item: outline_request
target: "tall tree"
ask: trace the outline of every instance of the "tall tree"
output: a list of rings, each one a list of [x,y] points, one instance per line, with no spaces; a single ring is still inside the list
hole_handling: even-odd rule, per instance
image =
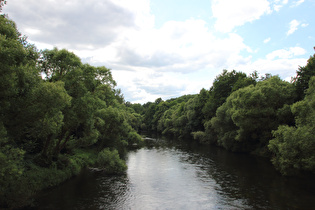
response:
[[[240,88],[245,87],[252,84],[255,84],[255,77],[248,77],[245,73],[233,71],[229,72],[227,70],[223,70],[221,74],[217,76],[213,83],[213,85],[210,89],[209,93],[209,97],[203,109],[203,113],[205,116],[206,120],[210,120],[211,118],[215,116],[215,113],[218,107],[222,105],[230,94]]]
[[[68,51],[64,49],[60,50],[56,48],[55,48],[51,50],[46,50],[42,51],[42,57],[40,62],[42,71],[45,75],[47,80],[54,81],[62,80],[65,75],[76,68],[80,67],[82,65],[79,56],[78,58],[75,54]]]
[[[309,82],[312,76],[315,76],[315,53],[312,57],[311,55],[307,62],[307,65],[303,67],[299,67],[299,68],[297,71],[297,75],[294,79],[294,83],[296,87],[297,95],[297,101],[298,101],[303,99],[305,95],[305,91],[307,90],[309,86]],[[315,51],[315,46],[314,49]]]

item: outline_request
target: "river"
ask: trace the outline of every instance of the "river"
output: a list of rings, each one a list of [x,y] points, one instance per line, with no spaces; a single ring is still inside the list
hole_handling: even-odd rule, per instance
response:
[[[219,148],[199,145],[188,141],[166,140],[162,138],[146,139],[147,145],[143,148],[128,152],[126,159],[128,167],[126,174],[117,176],[110,176],[86,169],[78,176],[59,186],[41,193],[35,201],[36,208],[43,209],[131,209],[137,210],[164,209],[266,209],[315,209],[315,184],[314,179],[306,178],[282,177],[273,167],[270,162],[266,159],[248,155],[231,153]]]

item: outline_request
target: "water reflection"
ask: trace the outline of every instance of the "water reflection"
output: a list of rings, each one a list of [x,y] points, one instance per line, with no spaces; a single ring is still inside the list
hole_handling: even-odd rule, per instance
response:
[[[312,209],[315,205],[315,187],[312,180],[299,180],[295,178],[283,178],[276,172],[268,161],[264,159],[242,154],[233,154],[219,148],[207,147],[176,140],[149,139],[145,148],[129,152],[127,156],[128,172],[123,176],[106,176],[101,173],[92,172],[87,170],[79,176],[52,190],[39,196],[37,203],[40,209]]]
[[[187,155],[177,150],[164,148],[166,149],[142,149],[130,155],[128,161],[128,175],[130,180],[133,185],[134,194],[138,196],[133,202],[132,209],[165,209],[169,208],[184,209],[198,209],[202,208],[205,209],[214,208],[220,199],[215,189],[216,183],[211,180],[209,182],[201,181],[198,177],[198,169],[192,164],[180,160],[187,158]]]

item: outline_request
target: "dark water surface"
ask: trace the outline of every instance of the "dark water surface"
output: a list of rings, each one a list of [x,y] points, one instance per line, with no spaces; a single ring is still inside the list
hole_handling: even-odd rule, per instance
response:
[[[128,169],[126,175],[114,176],[107,176],[102,173],[86,169],[82,174],[51,190],[41,193],[35,203],[39,209],[141,209],[145,210],[156,209],[285,209],[315,209],[315,180],[308,178],[288,178],[280,176],[274,169],[268,160],[247,155],[230,153],[220,148],[196,145],[186,142],[180,142],[175,140],[149,139],[146,147],[127,153],[127,161]]]

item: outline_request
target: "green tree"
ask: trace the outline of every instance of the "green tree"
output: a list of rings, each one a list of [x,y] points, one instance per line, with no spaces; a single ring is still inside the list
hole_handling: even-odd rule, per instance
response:
[[[43,51],[40,63],[41,70],[46,76],[46,80],[54,83],[58,81],[64,82],[66,91],[72,98],[71,105],[66,107],[63,112],[64,117],[61,131],[57,139],[58,139],[55,147],[55,155],[56,155],[69,144],[72,148],[77,147],[84,147],[92,145],[96,143],[100,137],[100,134],[107,135],[97,129],[95,124],[97,112],[109,106],[116,106],[118,103],[119,97],[114,89],[116,84],[112,77],[110,70],[104,67],[94,67],[87,64],[82,64],[79,58],[74,54],[64,49],[60,50],[56,48],[52,50],[47,50]]]
[[[23,134],[25,128],[25,124],[30,121],[24,116],[28,114],[25,103],[31,95],[32,89],[36,87],[40,82],[39,70],[36,67],[37,59],[39,55],[35,47],[28,44],[18,31],[14,22],[1,15],[0,18],[0,62],[1,62],[0,69],[0,120],[3,124],[7,133],[10,144],[21,144],[21,137],[25,137],[25,133]]]
[[[268,146],[271,151],[274,155],[272,159],[272,162],[279,171],[283,174],[290,175],[298,173],[300,171],[310,171],[315,173],[315,156],[314,152],[315,148],[315,104],[314,100],[315,94],[315,77],[312,77],[309,83],[309,88],[306,92],[304,100],[295,103],[290,107],[295,117],[296,122],[296,126],[292,126],[284,125],[280,126],[277,130],[273,132],[274,138],[270,142]]]
[[[205,116],[204,116],[202,111],[209,97],[209,92],[203,88],[200,91],[194,98],[192,98],[186,102],[185,107],[185,113],[187,117],[188,121],[188,122],[185,129],[188,133],[199,131],[204,131],[204,126]]]
[[[124,161],[120,159],[119,155],[117,150],[111,150],[107,148],[105,149],[104,149],[98,154],[98,158],[97,163],[100,168],[103,168],[106,173],[111,174],[124,173],[127,168],[127,167]]]
[[[315,76],[315,53],[312,57],[311,55],[307,62],[307,65],[303,67],[299,67],[298,72],[297,70],[297,75],[294,79],[294,83],[296,87],[297,97],[297,99],[298,101],[303,99],[305,95],[305,92],[309,86],[310,77]],[[315,50],[315,47],[314,48]]]
[[[51,83],[44,82],[33,90],[31,94],[32,96],[27,103],[27,113],[26,118],[30,120],[26,127],[27,129],[26,133],[28,139],[34,139],[44,142],[42,143],[38,143],[42,145],[42,154],[46,157],[50,155],[55,144],[54,139],[60,134],[63,123],[63,109],[70,105],[71,97],[69,96],[64,88],[64,83],[60,81],[59,82]]]
[[[256,83],[257,76],[254,72],[249,78],[245,73],[240,72],[236,72],[235,70],[228,72],[227,70],[223,70],[221,74],[217,76],[213,83],[213,85],[210,89],[209,93],[209,97],[202,111],[205,116],[205,119],[208,120],[215,116],[215,115],[217,108],[223,104],[228,96],[234,91],[238,90],[240,88]]]
[[[10,108],[14,103],[13,101],[19,96],[24,96],[28,93],[26,92],[39,80],[35,81],[34,80],[38,79],[38,72],[35,68],[36,55],[36,49],[31,47],[27,47],[23,46],[20,33],[17,31],[16,26],[14,22],[1,15],[0,18],[0,63],[1,61],[0,70],[0,117],[8,118],[6,116]],[[31,62],[29,56],[31,50],[35,50],[35,51],[31,53],[35,56]]]
[[[64,76],[68,73],[81,65],[82,65],[79,57],[78,57],[73,53],[70,52],[65,49],[59,50],[55,48],[51,50],[46,50],[42,51],[42,57],[40,62],[41,66],[41,71],[46,74],[45,75],[47,80],[51,81],[55,81],[63,79]]]
[[[215,79],[212,86],[207,94],[201,91],[199,97],[203,97],[203,103],[202,107],[201,112],[202,113],[198,112],[199,120],[204,125],[199,127],[199,129],[193,130],[192,134],[196,140],[200,141],[200,142],[213,144],[217,143],[217,136],[215,131],[210,121],[215,116],[218,109],[226,100],[229,95],[233,92],[241,88],[248,86],[252,84],[256,84],[256,80],[258,77],[256,71],[249,76],[248,77],[245,73],[233,71],[229,72],[227,70],[223,70],[223,72],[219,75]]]
[[[0,207],[10,208],[19,207],[26,204],[27,199],[39,190],[48,187],[53,186],[78,173],[82,167],[98,162],[102,167],[114,172],[120,172],[126,169],[124,161],[120,159],[118,152],[122,153],[127,145],[142,144],[142,139],[135,129],[140,127],[141,116],[125,106],[123,96],[120,90],[115,89],[116,83],[113,79],[110,70],[105,67],[94,67],[87,64],[82,64],[79,57],[65,49],[60,50],[56,49],[38,52],[35,46],[28,43],[26,37],[19,33],[14,22],[1,15],[0,20]],[[112,147],[104,152],[105,147]],[[4,4],[1,0],[1,9]]]
[[[252,85],[238,90],[232,93],[227,99],[225,103],[219,108],[218,108],[216,117],[211,120],[212,126],[218,134],[218,143],[228,149],[245,151],[250,152],[256,152],[264,154],[268,151],[266,147],[271,137],[271,131],[275,129],[279,126],[279,122],[277,112],[286,104],[292,104],[295,97],[293,84],[283,81],[278,76],[273,76],[266,80],[258,82],[256,86]]]

